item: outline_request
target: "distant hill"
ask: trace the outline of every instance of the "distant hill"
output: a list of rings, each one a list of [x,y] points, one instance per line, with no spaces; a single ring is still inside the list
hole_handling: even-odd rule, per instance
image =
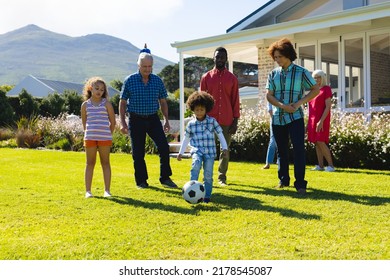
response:
[[[95,75],[100,76],[109,82],[115,79],[123,80],[128,75],[137,71],[137,61],[139,49],[127,41],[115,37],[102,34],[94,34],[78,37],[73,37],[52,32],[41,28],[35,25],[28,25],[22,28],[0,35],[0,85],[7,84],[13,85],[18,83],[24,78],[30,74],[36,77],[78,83],[83,83],[87,78]],[[154,73],[158,73],[166,66],[175,63],[159,57],[154,56]]]

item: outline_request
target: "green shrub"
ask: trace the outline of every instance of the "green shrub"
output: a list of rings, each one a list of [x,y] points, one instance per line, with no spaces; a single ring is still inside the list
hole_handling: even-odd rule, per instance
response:
[[[131,149],[130,138],[129,136],[122,133],[121,133],[119,129],[115,129],[114,133],[113,134],[113,144],[111,150],[114,153],[118,152],[125,153],[131,153]]]
[[[245,161],[261,161],[265,159],[269,140],[269,115],[267,116],[264,111],[258,112],[251,109],[243,109],[239,120],[237,133],[232,136],[232,140],[230,148],[230,157],[232,160]]]
[[[38,123],[39,117],[37,116],[31,116],[30,118],[22,117],[16,122],[17,126],[17,131],[15,136],[16,138],[16,143],[18,147],[23,148],[36,148],[42,145],[41,140],[41,131],[39,130]]]
[[[9,125],[13,123],[15,115],[14,111],[12,107],[9,102],[5,92],[4,91],[0,89],[0,125]]]
[[[58,150],[71,151],[72,149],[72,145],[69,140],[70,139],[64,138],[56,142],[47,146],[47,148],[52,149]]]
[[[15,134],[13,130],[10,128],[0,128],[0,141],[7,140],[13,138],[14,138]]]
[[[389,170],[390,156],[390,114],[384,113],[376,113],[369,116],[355,113],[347,113],[334,110],[332,112],[330,136],[330,141],[329,145],[334,161],[335,167],[364,168],[383,170]],[[269,117],[264,110],[256,111],[243,109],[241,115],[238,126],[238,131],[232,138],[231,150],[230,155],[232,160],[243,161],[247,161],[264,162],[266,155],[269,139]],[[306,141],[306,157],[307,163],[312,165],[317,164],[315,145]],[[290,151],[290,162],[293,162],[292,148]],[[307,118],[307,111],[305,115]]]

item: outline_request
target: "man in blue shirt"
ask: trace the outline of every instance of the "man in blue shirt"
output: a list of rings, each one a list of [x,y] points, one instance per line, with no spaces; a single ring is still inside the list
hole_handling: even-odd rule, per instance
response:
[[[121,133],[130,134],[132,150],[133,161],[135,173],[135,178],[138,188],[144,188],[148,187],[147,179],[148,175],[145,160],[145,147],[146,135],[147,133],[157,146],[160,158],[160,181],[162,185],[171,188],[177,188],[177,186],[170,178],[172,171],[170,166],[169,147],[164,131],[167,132],[171,129],[168,118],[167,92],[161,79],[156,75],[152,73],[153,57],[150,53],[149,49],[143,49],[139,55],[138,62],[139,71],[127,77],[124,82],[120,96],[119,110],[121,126]],[[160,107],[164,118],[164,125],[163,127],[157,113]],[[127,125],[125,117],[126,111],[129,113],[129,121]]]
[[[294,173],[295,179],[294,186],[299,194],[305,194],[307,185],[305,178],[305,170],[306,164],[304,139],[305,133],[303,108],[300,106],[317,96],[319,92],[319,88],[315,81],[308,70],[293,63],[297,56],[293,46],[288,39],[282,39],[275,42],[269,47],[268,51],[272,58],[279,66],[269,73],[266,87],[267,91],[267,101],[273,105],[272,128],[277,145],[278,153],[279,167],[278,165],[279,188],[289,186],[290,182],[289,169],[289,160],[288,156],[289,150],[289,140],[291,140],[293,146],[294,164]],[[309,90],[309,94],[305,95],[305,90]]]

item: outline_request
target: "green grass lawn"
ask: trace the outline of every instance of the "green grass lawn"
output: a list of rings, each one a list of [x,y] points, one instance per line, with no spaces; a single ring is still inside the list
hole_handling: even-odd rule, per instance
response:
[[[96,165],[92,191],[96,197],[89,199],[84,198],[84,175],[85,153],[33,150],[11,149],[2,148],[0,154],[0,259],[6,260],[33,259],[55,260],[59,259],[90,260],[186,260],[242,260],[246,259],[253,260],[316,260],[321,259],[374,260],[390,258],[390,171],[342,169],[332,173],[310,171],[307,166],[308,194],[301,198],[292,187],[281,190],[272,188],[278,183],[276,164],[268,170],[261,169],[263,164],[231,162],[228,175],[229,187],[214,186],[211,204],[190,205],[181,198],[181,189],[166,189],[159,184],[159,158],[155,155],[146,156],[150,188],[142,190],[137,189],[134,182],[132,156],[127,154],[111,154],[113,198],[103,198],[102,174],[99,161]],[[171,159],[174,181],[181,186],[189,179],[190,159],[181,160]],[[289,172],[293,179],[293,166]]]

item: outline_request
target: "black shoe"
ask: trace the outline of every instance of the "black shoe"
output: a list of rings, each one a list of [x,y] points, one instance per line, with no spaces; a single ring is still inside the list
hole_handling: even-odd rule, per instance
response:
[[[166,180],[161,182],[162,185],[168,188],[178,188],[178,186],[169,178]]]
[[[306,193],[306,189],[305,188],[301,188],[297,190],[298,194],[301,195],[305,195]]]
[[[137,185],[138,190],[139,189],[144,189],[148,187],[149,186],[147,182],[143,182]]]

